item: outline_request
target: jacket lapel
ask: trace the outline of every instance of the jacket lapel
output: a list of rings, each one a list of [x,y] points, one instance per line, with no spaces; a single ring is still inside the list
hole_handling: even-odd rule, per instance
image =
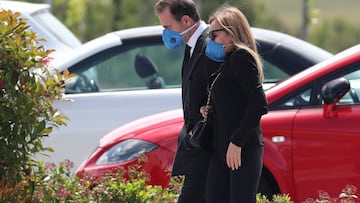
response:
[[[197,66],[196,66],[199,60],[202,56],[204,53],[207,37],[207,33],[208,29],[205,29],[198,39],[196,44],[192,55],[187,65],[185,63],[183,69],[184,70],[185,70],[183,77],[183,82],[184,82],[188,81],[191,77],[192,73]]]

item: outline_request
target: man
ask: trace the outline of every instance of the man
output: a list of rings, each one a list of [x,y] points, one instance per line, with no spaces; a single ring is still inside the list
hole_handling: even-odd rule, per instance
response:
[[[180,47],[186,44],[184,59],[182,67],[182,100],[184,117],[185,123],[179,136],[178,147],[172,169],[172,176],[185,175],[185,180],[177,203],[205,203],[205,192],[206,176],[209,162],[210,152],[197,148],[192,147],[189,141],[189,133],[197,121],[201,119],[200,108],[206,103],[208,82],[210,78],[211,73],[215,72],[220,65],[208,59],[205,54],[208,27],[206,23],[201,20],[195,3],[191,0],[158,0],[155,6],[155,11],[162,26],[165,28],[163,34],[163,42],[169,48],[173,48]]]

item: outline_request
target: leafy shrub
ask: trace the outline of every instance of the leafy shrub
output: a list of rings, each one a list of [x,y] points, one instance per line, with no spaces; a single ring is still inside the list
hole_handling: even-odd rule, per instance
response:
[[[315,199],[310,198],[304,201],[303,203],[319,203],[317,202],[326,203],[354,203],[358,200],[359,200],[358,196],[356,195],[357,189],[355,186],[351,185],[346,185],[345,187],[337,198],[330,197],[328,193],[326,191],[320,190],[318,192],[319,196],[318,198],[314,200]]]
[[[333,53],[337,53],[345,49],[355,45],[359,43],[360,37],[360,31],[359,27],[353,25],[341,19],[335,19],[331,21],[325,21],[318,25],[313,25],[309,41],[314,44],[327,50]]]
[[[146,184],[147,177],[145,173],[138,170],[140,165],[126,169],[120,168],[115,168],[112,173],[106,174],[99,179],[88,177],[78,178],[69,171],[73,166],[72,161],[66,160],[58,165],[51,163],[43,163],[41,160],[29,176],[24,176],[24,179],[14,187],[8,187],[5,185],[0,185],[0,202],[77,202],[111,202],[134,203],[172,203],[177,197],[178,192],[174,189],[180,187],[173,187],[164,189],[159,186],[152,186]],[[124,178],[124,173],[130,173],[129,178]]]
[[[146,183],[149,178],[145,171],[141,171],[141,162],[127,169],[121,168],[115,168],[110,172],[98,179],[91,177],[85,177],[79,178],[70,172],[73,165],[72,161],[66,160],[57,165],[50,163],[43,163],[41,160],[38,165],[34,168],[29,176],[23,176],[24,179],[14,186],[5,185],[0,181],[0,202],[32,202],[36,203],[45,202],[77,202],[84,203],[93,202],[103,203],[101,202],[142,203],[171,203],[176,202],[183,181],[183,177],[171,178],[170,188],[163,188],[160,186],[147,185]],[[310,198],[302,203],[317,203],[321,202],[328,203],[352,203],[359,199],[356,195],[356,186],[347,185],[342,191],[338,198],[331,198],[325,191],[319,191],[319,198],[315,200]],[[256,203],[293,203],[290,196],[287,194],[272,195],[272,202],[265,196],[258,193],[256,199]],[[128,178],[124,178],[126,173]]]
[[[55,70],[51,71],[47,66],[49,59],[48,55],[54,50],[45,50],[40,44],[41,39],[36,39],[36,33],[28,31],[28,27],[24,18],[19,18],[20,14],[5,10],[0,10],[0,111],[0,180],[2,184],[18,186],[23,183],[17,181],[22,180],[22,176],[28,174],[31,167],[34,163],[31,158],[34,154],[46,150],[52,149],[42,147],[42,139],[49,135],[54,127],[61,125],[65,125],[65,116],[59,114],[57,110],[53,108],[52,104],[54,100],[62,98],[63,86],[63,76]]]
[[[272,203],[270,202],[275,203],[293,203],[293,201],[292,201],[290,196],[287,194],[277,194],[272,196],[272,201],[269,200],[268,197],[265,196],[259,193],[258,193],[256,197],[256,203]]]

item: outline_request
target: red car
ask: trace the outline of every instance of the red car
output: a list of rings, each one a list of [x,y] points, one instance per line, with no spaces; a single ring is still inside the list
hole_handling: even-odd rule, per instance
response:
[[[261,123],[265,139],[264,166],[259,191],[263,194],[269,195],[279,193],[288,193],[295,202],[303,201],[307,198],[316,197],[320,189],[328,192],[330,196],[337,196],[343,187],[348,184],[360,187],[360,51],[360,44],[338,54],[332,58],[303,71],[267,90],[266,93],[270,109],[269,113],[262,118]],[[167,185],[169,181],[168,170],[172,163],[177,144],[178,135],[183,123],[182,110],[174,110],[138,120],[123,126],[107,134],[101,141],[97,149],[85,160],[77,171],[77,175],[101,176],[104,172],[118,166],[128,166],[137,162],[137,158],[141,154],[146,154],[148,158],[143,167],[151,174],[151,184]]]

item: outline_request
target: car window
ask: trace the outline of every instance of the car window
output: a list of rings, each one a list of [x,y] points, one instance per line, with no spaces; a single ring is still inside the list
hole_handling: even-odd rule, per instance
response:
[[[281,69],[277,66],[271,63],[264,59],[262,61],[263,65],[264,81],[264,83],[275,83],[279,81],[288,77],[289,77],[289,74],[288,74]]]
[[[301,93],[296,94],[288,99],[284,102],[280,103],[279,107],[286,108],[293,107],[297,107],[297,108],[302,106],[306,106],[310,104],[311,98],[312,88],[310,88],[305,90],[300,92]]]
[[[321,81],[321,85],[323,85],[328,82],[332,80],[337,78],[344,77],[348,79],[350,83],[350,89],[341,99],[340,98],[339,105],[343,105],[360,104],[359,96],[360,94],[360,64],[352,64],[345,68],[341,69],[341,71],[339,72],[333,73],[325,79]],[[324,103],[323,102],[321,98],[320,90],[317,95],[317,97],[321,99],[321,103]]]
[[[69,68],[70,72],[78,74],[78,76],[67,82],[66,93],[108,92],[114,91],[138,90],[164,88],[172,88],[181,86],[181,67],[183,58],[184,48],[168,49],[164,46],[161,40],[161,36],[150,38],[137,38],[126,41],[120,46],[115,47],[96,54]],[[280,52],[265,51],[268,49],[260,49],[265,53],[261,53],[264,73],[264,83],[275,83],[288,77],[292,74],[291,69],[283,58],[279,56]],[[144,66],[138,67],[135,64],[149,64],[153,64],[153,68]]]
[[[339,104],[341,105],[356,104],[360,104],[360,82],[360,70],[357,70],[348,74],[344,75],[344,77],[348,79],[350,83],[350,89],[348,93],[340,100]]]
[[[277,104],[271,107],[273,108],[279,109],[288,108],[299,108],[307,106],[317,106],[323,104],[321,97],[320,90],[322,85],[332,80],[337,78],[344,77],[348,79],[350,83],[350,89],[339,102],[339,105],[343,105],[360,104],[360,64],[350,65],[347,69],[342,69],[342,72],[334,73],[328,76],[324,79],[320,81],[315,82],[319,82],[320,86],[314,94],[313,89],[314,83],[312,86],[301,91],[296,91],[291,95],[290,95]]]
[[[168,49],[162,44],[157,44],[143,45],[134,45],[122,46],[111,49],[93,56],[85,61],[69,69],[78,76],[67,82],[66,93],[108,92],[113,91],[139,90],[143,89],[168,88],[180,87],[181,81],[181,66],[184,52],[182,48]],[[263,60],[265,83],[276,82],[289,76],[278,67],[267,61]],[[150,67],[142,67],[140,70],[136,68],[137,58],[140,56],[148,60],[153,64],[154,72],[149,71]]]
[[[117,47],[98,54],[71,68],[70,71],[78,75],[66,84],[66,93],[106,92],[115,91],[167,88],[180,87],[181,75],[181,66],[183,55],[183,49],[180,48],[171,50],[166,48],[163,44],[145,44],[137,45],[126,45]]]

